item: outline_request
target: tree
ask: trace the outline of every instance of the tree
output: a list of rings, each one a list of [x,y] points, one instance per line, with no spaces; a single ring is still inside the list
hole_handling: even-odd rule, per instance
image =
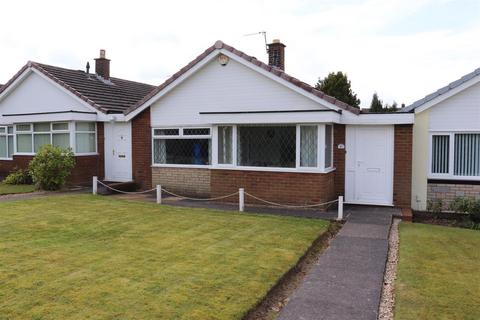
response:
[[[360,104],[360,99],[358,99],[356,94],[352,90],[351,86],[351,82],[348,80],[347,75],[339,71],[336,73],[332,72],[327,75],[324,79],[319,79],[315,87],[317,89],[333,97],[354,107],[359,108]]]
[[[379,98],[377,93],[375,92],[372,97],[372,101],[371,102],[369,111],[372,112],[380,112],[384,111],[383,107],[383,103]]]

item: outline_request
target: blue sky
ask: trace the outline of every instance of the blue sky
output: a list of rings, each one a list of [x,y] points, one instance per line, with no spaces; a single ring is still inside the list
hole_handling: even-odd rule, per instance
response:
[[[29,60],[82,70],[87,61],[92,62],[101,48],[107,50],[107,56],[112,59],[112,75],[154,84],[159,84],[219,39],[245,52],[265,61],[266,57],[262,36],[243,36],[266,29],[268,39],[280,38],[286,45],[286,71],[297,78],[312,84],[332,71],[345,71],[351,80],[354,90],[362,100],[362,107],[368,107],[372,94],[376,91],[384,101],[408,104],[441,87],[480,66],[480,1],[466,0],[404,0],[288,1],[284,0],[240,1],[132,1],[11,1],[3,4],[0,26],[0,83],[6,82]]]

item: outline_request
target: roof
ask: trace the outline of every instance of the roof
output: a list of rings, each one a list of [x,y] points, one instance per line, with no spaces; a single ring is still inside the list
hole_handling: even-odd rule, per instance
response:
[[[255,58],[244,53],[226,44],[219,40],[213,45],[206,50],[151,92],[133,106],[130,107],[124,111],[125,114],[129,114],[139,108],[145,103],[173,82],[180,77],[215,50],[224,49],[249,62],[302,89],[307,92],[316,96],[340,108],[341,109],[349,111],[355,114],[359,114],[360,110],[331,96],[328,95],[310,85],[295,78],[289,75],[282,70],[271,66],[260,61]]]
[[[106,113],[121,113],[130,107],[134,105],[156,87],[148,84],[147,84],[111,77],[108,82],[95,74],[87,73],[81,70],[74,70],[48,65],[30,61],[8,82],[2,88],[0,85],[0,95],[10,85],[28,68],[34,68],[78,97],[100,111]]]
[[[399,112],[411,112],[415,110],[415,109],[432,100],[447,93],[452,90],[458,87],[464,83],[480,75],[480,68],[477,68],[476,70],[463,76],[459,79],[443,87],[419,100],[416,101],[410,105],[404,108],[399,110]]]

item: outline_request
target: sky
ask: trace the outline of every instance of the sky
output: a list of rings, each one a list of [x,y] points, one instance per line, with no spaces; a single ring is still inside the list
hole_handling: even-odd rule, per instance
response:
[[[74,69],[84,69],[87,61],[93,66],[100,49],[105,49],[111,61],[111,76],[158,85],[218,40],[267,62],[264,40],[260,34],[245,36],[266,30],[268,41],[279,38],[286,46],[286,73],[312,85],[330,72],[341,71],[347,74],[363,108],[369,107],[372,95],[376,91],[384,102],[410,103],[480,67],[480,0],[308,0],[288,1],[284,0],[236,1],[149,1],[145,0],[115,1],[55,1],[51,0],[35,1],[16,0],[3,3],[0,21],[0,83],[6,83],[28,60]]]

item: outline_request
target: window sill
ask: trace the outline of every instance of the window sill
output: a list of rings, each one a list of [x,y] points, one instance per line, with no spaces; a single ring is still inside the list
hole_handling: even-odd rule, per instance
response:
[[[322,170],[315,168],[287,168],[265,167],[255,167],[239,166],[217,165],[191,165],[169,164],[154,164],[150,166],[153,168],[186,168],[184,169],[193,168],[200,169],[223,170],[251,171],[276,172],[304,173],[315,173],[324,174],[329,173],[336,170],[336,168],[329,168]]]
[[[6,158],[0,157],[0,161],[11,161],[14,159],[12,158]]]
[[[429,180],[441,180],[460,181],[480,181],[480,176],[461,176],[443,175],[428,175],[427,178]]]

